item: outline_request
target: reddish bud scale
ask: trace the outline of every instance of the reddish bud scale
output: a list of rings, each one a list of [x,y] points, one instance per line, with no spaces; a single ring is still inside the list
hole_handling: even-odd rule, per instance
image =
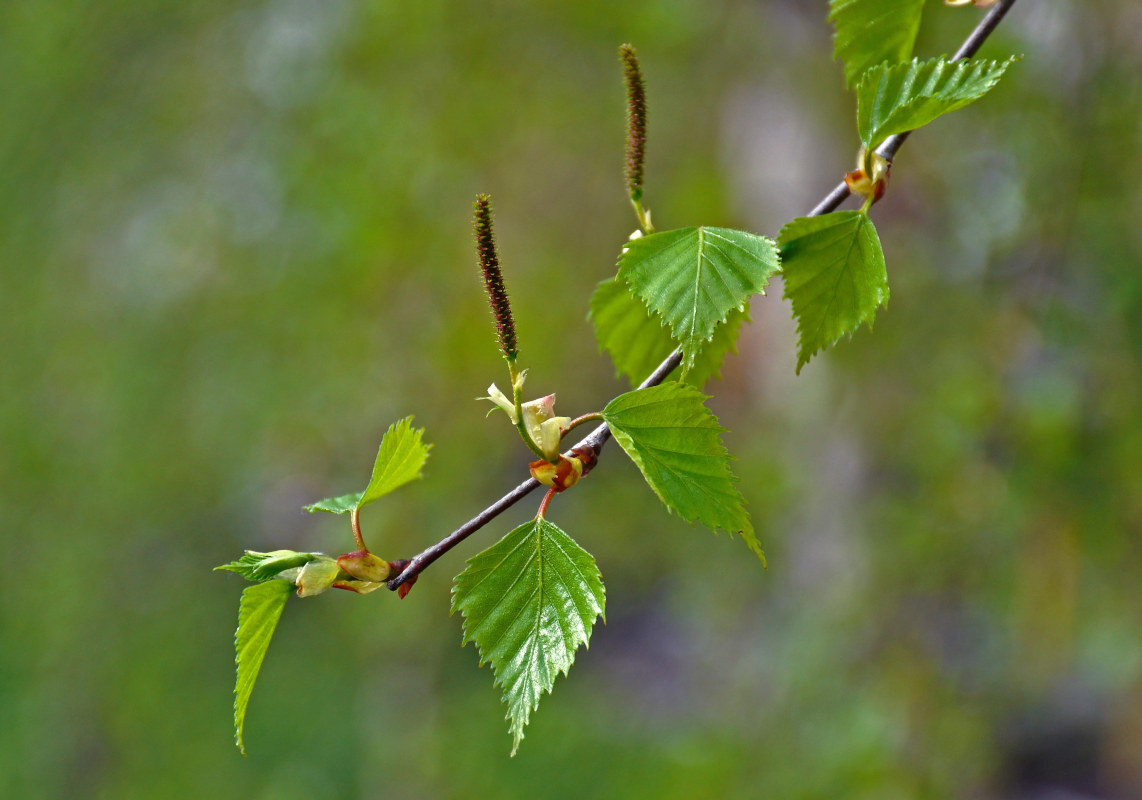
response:
[[[633,199],[641,199],[642,193],[644,159],[646,144],[646,123],[647,109],[644,83],[637,54],[633,46],[629,44],[625,44],[620,47],[620,56],[624,66],[624,74],[628,101],[627,114],[626,179],[629,193]]]
[[[540,483],[554,488],[556,492],[562,492],[576,484],[584,472],[583,462],[577,457],[568,458],[560,455],[559,463],[554,464],[542,459],[537,460],[529,463],[529,469],[532,476]]]
[[[597,463],[598,459],[598,453],[594,448],[587,446],[580,446],[572,449],[572,453],[574,457],[578,458],[582,466],[582,476],[587,475],[594,467]]]
[[[402,600],[407,596],[419,576],[418,575],[411,578],[397,588],[398,598]]]
[[[872,205],[881,200],[886,192],[889,176],[888,172],[879,180],[874,183],[861,168],[845,174],[844,180],[850,191],[866,198],[872,197]]]
[[[337,558],[337,563],[341,570],[356,580],[374,583],[384,581],[389,577],[391,570],[389,562],[374,555],[366,550],[360,550],[343,554]]]
[[[490,203],[490,199],[487,195],[481,194],[476,197],[474,208],[474,228],[478,258],[493,315],[495,320],[500,347],[504,357],[510,361],[514,361],[518,354],[516,334],[509,300],[504,283],[495,244]]]

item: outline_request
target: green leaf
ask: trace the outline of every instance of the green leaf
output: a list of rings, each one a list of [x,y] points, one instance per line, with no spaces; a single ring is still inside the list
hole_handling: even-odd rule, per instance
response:
[[[249,700],[262,663],[285,604],[293,588],[291,584],[284,581],[272,580],[246,587],[241,596],[238,627],[235,638],[237,673],[235,689],[234,720],[237,745],[245,756],[243,737],[244,721]]]
[[[496,684],[503,689],[514,753],[524,735],[523,730],[544,693],[550,693],[557,675],[567,674],[579,646],[587,643],[596,618],[604,614],[605,590],[594,558],[559,528],[541,517],[511,531],[496,544],[471,558],[453,587],[452,612],[460,610],[464,618],[464,643],[475,642],[480,654],[480,664],[491,662]]]
[[[650,313],[643,302],[634,296],[625,283],[615,278],[600,282],[591,300],[590,313],[600,347],[610,353],[618,374],[627,376],[633,386],[639,385],[675,348],[668,331],[658,317]],[[703,347],[685,378],[686,382],[701,387],[711,378],[720,377],[720,367],[727,353],[736,351],[736,341],[743,322],[749,321],[748,303],[745,310],[733,309],[724,322],[716,327],[712,339]]]
[[[672,338],[683,348],[682,376],[695,367],[696,357],[710,339],[716,327],[734,309],[744,309],[745,304],[755,293],[762,292],[770,276],[779,270],[779,261],[773,242],[764,237],[725,228],[692,227],[653,234],[628,242],[619,258],[618,279],[626,283],[637,296],[670,327]]]
[[[259,582],[272,579],[284,570],[302,566],[316,558],[315,554],[298,552],[290,550],[277,550],[266,553],[247,550],[239,559],[229,564],[219,566],[214,569],[236,572],[249,580]]]
[[[616,440],[639,468],[647,482],[667,507],[687,520],[732,533],[737,532],[764,563],[765,559],[729,464],[730,459],[719,434],[724,431],[717,419],[704,405],[705,396],[696,388],[677,382],[668,382],[660,385],[623,394],[611,401],[603,411],[603,416]]]
[[[840,211],[820,216],[795,219],[783,228],[779,236],[783,264],[784,296],[792,301],[793,313],[798,322],[799,342],[797,372],[819,350],[834,343],[843,335],[851,335],[863,321],[871,326],[878,306],[888,304],[889,292],[884,256],[874,225],[867,215],[858,211]]]
[[[431,446],[421,442],[425,430],[411,428],[412,417],[408,416],[391,425],[384,435],[376,458],[370,483],[363,492],[323,500],[304,507],[311,512],[322,511],[338,514],[343,514],[362,508],[399,487],[421,476],[421,470],[427,458]]]
[[[844,61],[846,84],[851,88],[866,70],[885,61],[894,64],[910,59],[921,20],[925,0],[830,0],[829,21],[835,26],[834,43],[834,59]]]
[[[358,508],[365,506],[405,484],[421,477],[421,470],[428,457],[430,446],[421,442],[425,429],[414,429],[410,426],[413,417],[409,416],[391,425],[382,439],[370,482],[358,503]]]
[[[874,67],[864,74],[857,89],[857,110],[858,132],[866,148],[876,147],[889,136],[919,128],[945,114],[963,107],[985,95],[999,80],[1016,57],[1001,62],[967,59],[953,62],[937,59]]]
[[[335,514],[343,514],[351,512],[358,506],[365,492],[356,492],[336,497],[328,498],[303,507],[311,513],[322,511]]]

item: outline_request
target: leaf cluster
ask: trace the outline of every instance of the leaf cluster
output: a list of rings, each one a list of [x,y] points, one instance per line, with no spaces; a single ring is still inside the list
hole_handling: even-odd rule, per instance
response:
[[[300,596],[307,596],[310,578],[317,583],[315,594],[335,584],[343,589],[363,584],[343,572],[341,562],[323,554],[278,550],[269,552],[247,551],[238,559],[215,570],[235,572],[255,584],[244,588],[240,602],[238,627],[235,635],[236,669],[234,716],[236,743],[244,755],[244,721],[250,698],[263,661],[287,600],[296,582]],[[423,442],[424,430],[411,428],[412,417],[407,417],[391,425],[383,436],[369,484],[364,491],[327,499],[306,507],[310,512],[323,511],[338,514],[354,512],[405,484],[420,477],[431,446]],[[348,555],[358,562],[365,558],[374,563],[380,561],[370,554],[358,552]]]
[[[835,25],[834,56],[844,62],[846,83],[855,90],[861,154],[858,174],[867,177],[874,169],[873,151],[893,135],[915,130],[984,96],[999,80],[1013,61],[912,59],[912,51],[924,7],[924,0],[831,0],[829,20]],[[778,235],[786,297],[791,302],[799,333],[797,372],[818,352],[853,334],[863,324],[872,325],[878,308],[886,306],[890,295],[884,255],[876,228],[867,211],[881,194],[870,195],[860,211],[836,211],[818,218],[798,218],[787,224]]]
[[[829,19],[835,26],[835,57],[843,61],[846,84],[855,91],[857,132],[861,143],[858,189],[867,196],[862,209],[794,219],[783,227],[776,239],[725,227],[693,226],[655,232],[643,203],[642,158],[645,141],[645,86],[633,47],[622,48],[631,101],[628,159],[628,191],[641,228],[619,250],[616,275],[598,284],[589,307],[599,347],[610,354],[617,371],[637,387],[581,419],[601,419],[667,510],[690,522],[739,536],[764,565],[765,557],[721,436],[726,431],[706,405],[701,386],[718,374],[754,304],[776,274],[781,273],[798,332],[797,372],[816,354],[873,321],[890,296],[886,261],[869,209],[884,193],[888,164],[876,150],[888,137],[920,127],[985,95],[1013,61],[911,59],[925,0],[831,0]],[[552,496],[573,486],[597,456],[574,449],[570,458],[558,452],[571,418],[553,416],[554,395],[522,403],[525,370],[518,370],[514,325],[506,345],[507,295],[493,250],[489,198],[477,200],[477,242],[512,381],[512,399],[492,386],[490,399],[506,411],[519,431],[542,427],[551,438],[531,473],[551,487],[536,516],[469,560],[454,583],[451,610],[462,615],[464,643],[473,642],[503,693],[514,754],[541,699],[570,668],[579,649],[587,645],[596,620],[605,614],[605,590],[600,569],[591,554],[545,516]],[[306,507],[310,512],[349,513],[359,551],[338,558],[290,551],[250,552],[223,568],[256,582],[243,593],[237,635],[236,733],[241,748],[244,716],[252,688],[293,579],[319,566],[326,570],[322,592],[340,569],[389,568],[365,549],[358,521],[360,509],[419,476],[430,451],[408,417],[393,424],[383,437],[368,485],[360,492],[329,498]],[[659,382],[672,362],[680,366],[678,381],[638,384],[650,373]],[[362,577],[374,589],[384,577]]]

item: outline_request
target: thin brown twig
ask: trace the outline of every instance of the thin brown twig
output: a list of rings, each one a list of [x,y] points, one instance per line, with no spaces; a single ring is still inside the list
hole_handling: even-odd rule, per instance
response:
[[[404,583],[418,575],[434,561],[512,506],[540,485],[534,478],[529,478],[440,541],[411,559],[399,575],[386,583],[389,589],[396,590]],[[965,40],[952,59],[971,58],[1000,22],[1017,0],[1000,0],[987,14]],[[659,384],[681,363],[682,351],[676,348],[638,388],[648,388]],[[843,180],[807,216],[818,216],[835,210],[851,193]],[[610,436],[610,429],[603,423],[576,444],[576,448],[590,447],[598,454]],[[876,151],[891,161],[911,132],[906,132],[890,137]]]

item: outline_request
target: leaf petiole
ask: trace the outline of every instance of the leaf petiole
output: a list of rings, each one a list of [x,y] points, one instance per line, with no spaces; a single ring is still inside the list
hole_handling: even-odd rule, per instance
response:
[[[551,487],[547,492],[541,502],[536,515],[536,519],[545,519],[546,512],[550,502],[553,497],[557,492],[556,487]]]
[[[355,506],[350,513],[350,521],[354,540],[359,549],[368,552],[368,549],[364,542],[359,519],[360,506]]]
[[[603,416],[601,411],[582,415],[572,420],[562,432],[564,436],[580,425],[585,424],[589,422],[602,420]]]

